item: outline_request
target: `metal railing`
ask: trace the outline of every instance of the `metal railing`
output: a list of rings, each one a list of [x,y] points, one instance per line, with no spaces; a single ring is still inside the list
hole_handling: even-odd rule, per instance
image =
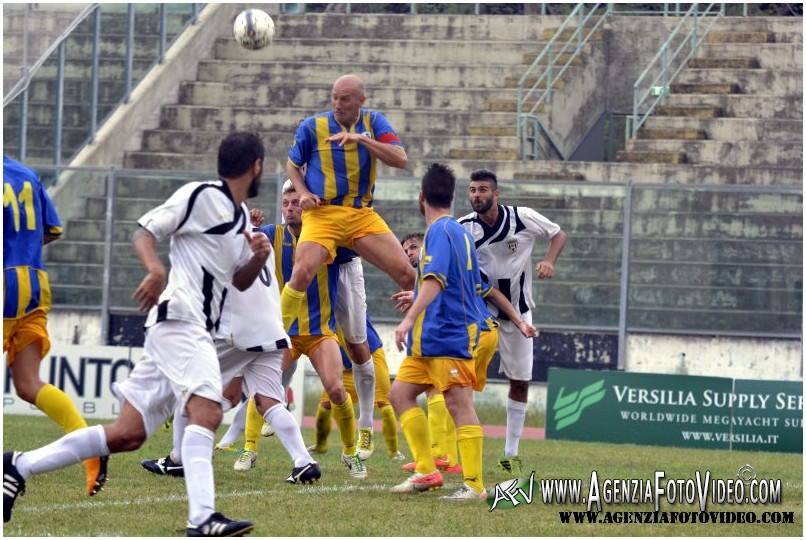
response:
[[[197,20],[200,3],[180,7],[164,4],[158,4],[157,48],[152,53],[139,54],[135,60],[136,47],[149,52],[152,46],[141,39],[135,29],[138,5],[127,4],[123,31],[125,51],[122,56],[122,75],[103,78],[102,71],[113,65],[111,59],[101,56],[104,37],[116,39],[121,29],[112,24],[113,30],[107,35],[103,34],[102,10],[109,10],[120,15],[119,8],[106,4],[90,4],[76,17],[30,68],[24,67],[24,75],[4,97],[4,116],[18,115],[19,133],[16,148],[11,147],[8,137],[4,142],[4,152],[22,161],[47,160],[56,165],[69,161],[85,145],[93,142],[100,123],[119,105],[127,102],[134,86],[155,65],[163,62],[169,43],[168,36],[174,39]],[[88,100],[79,99],[69,106],[79,111],[78,117],[87,119],[87,124],[71,125],[70,142],[65,144],[65,83],[69,80],[71,90],[86,92]],[[46,122],[32,138],[39,144],[34,156],[29,141],[32,124],[30,113],[34,105],[38,114],[51,118],[53,122]],[[189,10],[183,25],[170,27],[167,15],[169,9]],[[36,92],[47,95],[44,103],[41,98],[34,104],[30,98],[31,86],[38,83],[42,86]],[[90,55],[86,54],[82,40],[87,34],[77,35],[89,25]],[[113,91],[106,89],[104,104],[100,99],[100,85],[103,81],[109,88],[117,84],[123,87]],[[43,73],[47,64],[54,64],[55,73]],[[51,143],[43,148],[41,141],[47,137]],[[53,133],[44,138],[43,132],[51,129]],[[55,91],[46,90],[53,86]],[[121,59],[115,56],[115,63]],[[13,110],[16,104],[20,110]]]
[[[724,4],[711,3],[701,12],[700,5],[694,2],[633,85],[633,100],[632,115],[626,126],[626,138],[635,138],[638,131],[657,107],[669,93],[670,85],[698,49],[707,34],[716,22],[724,13]],[[710,18],[710,23],[706,24],[700,21],[704,18]],[[657,71],[656,75],[650,80],[650,73]],[[688,53],[682,58],[683,52],[688,46]],[[684,29],[690,27],[689,31],[683,36]]]
[[[587,9],[585,3],[579,3],[566,18],[523,75],[518,81],[517,94],[517,131],[521,144],[521,159],[539,159],[541,138],[556,148],[547,131],[536,114],[551,96],[553,89],[580,54],[584,47],[595,34],[611,12],[611,5],[598,3]],[[530,77],[542,66],[542,71],[529,86]],[[577,24],[573,32],[568,38],[566,29],[573,23]],[[601,12],[587,31],[586,27],[597,12]]]

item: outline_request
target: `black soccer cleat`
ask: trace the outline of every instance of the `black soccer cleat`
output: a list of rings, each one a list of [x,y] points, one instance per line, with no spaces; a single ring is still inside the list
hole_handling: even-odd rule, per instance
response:
[[[321,470],[319,464],[315,461],[300,467],[294,467],[291,473],[285,482],[291,484],[311,484],[317,481],[321,478]]]
[[[4,453],[3,464],[4,522],[10,522],[12,510],[17,497],[25,492],[25,481],[19,473],[16,464],[18,458],[22,452],[14,451]]]
[[[93,496],[99,493],[105,485],[108,479],[108,468],[109,456],[99,456],[100,467],[95,479],[94,485],[89,488],[88,493],[89,496]]]
[[[225,537],[242,536],[254,530],[254,524],[249,521],[236,521],[228,519],[220,513],[216,512],[211,515],[205,522],[196,527],[188,526],[186,530],[189,537]]]
[[[184,468],[182,464],[175,463],[171,458],[169,453],[169,456],[153,460],[145,460],[141,461],[141,466],[153,474],[160,475],[166,475],[176,477],[184,477]]]

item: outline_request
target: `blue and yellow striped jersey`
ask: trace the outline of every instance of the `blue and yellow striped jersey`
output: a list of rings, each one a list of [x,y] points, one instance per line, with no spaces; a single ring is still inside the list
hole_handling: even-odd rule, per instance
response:
[[[288,336],[311,336],[336,335],[335,306],[335,300],[337,292],[339,272],[339,265],[335,263],[328,265],[324,265],[320,268],[307,290],[302,309],[303,316],[295,320],[288,332]],[[259,229],[266,234],[272,244],[275,256],[275,271],[280,289],[291,279],[294,257],[297,239],[286,225],[276,225],[272,224]]]
[[[35,172],[22,164],[4,156],[3,168],[4,246],[3,256],[4,268],[4,319],[19,318],[37,309],[47,312],[51,305],[51,293],[47,274],[42,258],[43,236],[59,236],[62,232],[60,220],[53,204]]]
[[[367,332],[367,338],[370,354],[374,354],[378,349],[382,348],[383,344],[377,332],[374,328],[368,315],[367,316],[366,320]],[[344,370],[352,370],[352,363],[347,344],[340,327],[339,328],[338,336],[339,338],[340,349]]]
[[[360,109],[357,123],[349,127],[339,124],[332,112],[321,113],[315,116],[304,119],[298,126],[293,143],[288,152],[289,161],[298,168],[307,163],[305,182],[308,189],[326,203],[358,208],[371,207],[372,203],[377,170],[376,160],[363,144],[351,143],[340,146],[335,142],[325,142],[326,138],[344,131],[363,134],[380,142],[402,146],[399,138],[385,117],[379,111]]]
[[[443,216],[434,221],[426,231],[417,268],[417,283],[415,289],[415,300],[425,279],[431,277],[440,283],[442,290],[434,300],[417,318],[408,338],[408,354],[412,356],[465,358],[471,359],[477,345],[480,322],[484,319],[479,309],[478,298],[482,291],[481,280],[473,240],[459,223],[449,216]]]
[[[492,289],[492,286],[480,274],[480,294],[478,297],[477,304],[481,318],[480,323],[480,331],[486,331],[498,326],[498,323],[491,313],[488,307],[485,299]]]

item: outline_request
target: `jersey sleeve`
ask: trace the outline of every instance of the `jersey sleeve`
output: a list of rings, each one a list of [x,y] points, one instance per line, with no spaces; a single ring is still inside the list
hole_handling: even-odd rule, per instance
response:
[[[422,276],[423,279],[430,276],[436,278],[444,290],[447,287],[451,258],[455,256],[447,230],[440,225],[429,230],[424,242],[422,255],[423,259]]]
[[[381,143],[390,144],[403,147],[403,145],[397,134],[389,122],[382,113],[374,110],[371,116],[372,129],[376,140]]]
[[[40,202],[40,206],[42,214],[41,219],[43,226],[44,233],[51,236],[61,236],[63,229],[57,211],[44,186],[40,183],[38,183]]]
[[[308,162],[310,157],[313,146],[313,135],[311,126],[312,118],[307,118],[297,128],[291,145],[288,151],[288,160],[298,168]]]
[[[138,220],[138,225],[153,234],[158,241],[161,241],[173,234],[189,212],[190,208],[190,198],[194,187],[190,185],[186,185],[176,191],[162,204],[149,211]]]
[[[560,226],[550,220],[538,212],[528,207],[517,207],[516,210],[519,218],[529,232],[536,237],[547,237],[552,238],[560,232]]]
[[[477,286],[477,290],[479,291],[479,295],[483,298],[485,298],[489,295],[493,288],[486,278],[477,270],[475,273],[478,279]]]

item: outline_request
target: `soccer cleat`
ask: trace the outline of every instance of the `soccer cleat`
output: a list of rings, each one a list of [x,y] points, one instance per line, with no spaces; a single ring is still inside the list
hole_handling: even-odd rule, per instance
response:
[[[522,470],[522,464],[520,458],[517,456],[503,456],[498,460],[497,467],[517,477],[521,474]]]
[[[173,415],[170,415],[164,422],[161,427],[162,431],[166,432],[170,432],[172,429],[173,419]]]
[[[141,460],[141,466],[151,473],[158,475],[166,475],[176,477],[184,477],[184,470],[183,465],[177,463],[172,460],[169,453],[169,455],[162,458],[151,460]]]
[[[367,476],[367,471],[365,466],[357,453],[350,456],[342,454],[341,458],[342,462],[347,468],[349,470],[352,477],[358,479],[365,479]]]
[[[89,496],[93,496],[97,494],[102,490],[108,479],[107,468],[108,468],[109,456],[103,456],[88,461],[94,462],[92,467],[87,467],[87,492]]]
[[[272,425],[268,422],[264,422],[263,426],[261,428],[261,434],[264,438],[265,437],[273,436],[275,433],[271,426]]]
[[[237,452],[239,453],[243,451],[243,450],[230,445],[223,445],[219,443],[215,445],[214,450],[222,452]]]
[[[405,461],[406,457],[402,452],[398,451],[389,456],[389,459],[393,461]]]
[[[294,467],[290,475],[285,481],[286,483],[295,484],[310,484],[318,481],[321,477],[321,470],[317,462],[314,461],[301,467]]]
[[[15,451],[4,453],[3,464],[4,522],[10,522],[12,510],[17,497],[24,493],[26,483],[17,469],[16,464],[17,460],[22,452]]]
[[[361,460],[364,461],[370,458],[374,451],[373,434],[372,428],[363,428],[359,429],[358,438],[358,455]]]
[[[319,447],[315,444],[311,445],[310,445],[306,448],[309,453],[316,454],[326,454],[328,449],[327,447],[321,448]]]
[[[464,501],[473,500],[477,501],[482,500],[486,500],[487,496],[487,492],[483,489],[480,493],[476,491],[471,487],[464,483],[458,490],[448,495],[440,497],[441,500],[456,501]]]
[[[257,453],[253,451],[243,450],[235,462],[233,466],[235,471],[244,472],[248,471],[254,467],[257,457]]]
[[[462,474],[462,469],[461,464],[457,463],[452,466],[449,464],[448,460],[441,457],[434,457],[434,464],[437,469],[448,474]],[[410,462],[402,465],[402,470],[409,472],[415,472],[416,466],[416,462]]]
[[[189,523],[186,530],[188,537],[225,537],[242,536],[254,530],[255,526],[251,521],[238,521],[230,520],[220,513],[216,512],[211,515],[205,522],[198,526],[191,526]]]
[[[443,478],[440,472],[437,470],[429,474],[415,473],[408,478],[403,482],[390,489],[390,493],[396,493],[400,494],[409,493],[417,493],[425,491],[430,491],[438,489],[443,486]]]

